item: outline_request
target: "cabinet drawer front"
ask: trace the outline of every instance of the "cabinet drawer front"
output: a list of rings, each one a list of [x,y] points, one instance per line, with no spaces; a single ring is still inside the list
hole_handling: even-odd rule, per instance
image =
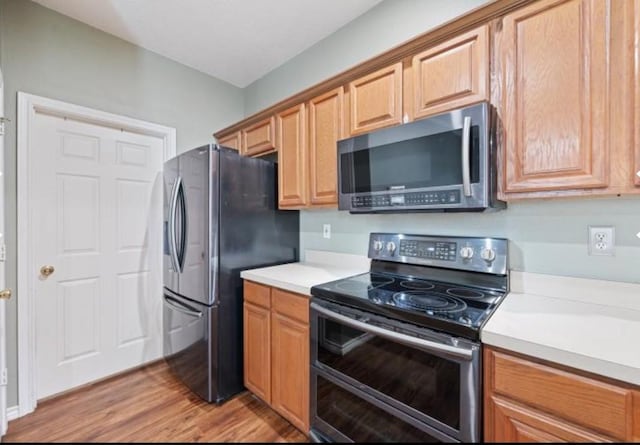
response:
[[[266,308],[270,308],[271,304],[270,301],[271,287],[255,283],[250,281],[244,280],[244,301],[249,302],[262,307]]]
[[[613,442],[610,438],[600,435],[566,422],[562,420],[525,407],[498,396],[491,396],[489,400],[490,408],[495,424],[487,428],[493,431],[493,437],[489,437],[488,441],[505,442],[584,442]]]
[[[494,393],[503,395],[587,428],[621,439],[626,437],[632,402],[632,392],[628,389],[533,362],[492,351],[491,353],[494,366],[493,380],[491,385]]]
[[[273,287],[273,297],[272,301],[274,310],[284,315],[304,323],[309,323],[309,298],[306,296],[285,291]]]

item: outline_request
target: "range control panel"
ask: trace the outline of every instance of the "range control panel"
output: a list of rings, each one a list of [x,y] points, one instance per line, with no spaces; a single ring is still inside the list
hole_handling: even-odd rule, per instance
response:
[[[457,246],[455,242],[440,242],[427,240],[403,239],[399,242],[399,256],[436,259],[447,261],[455,261],[457,254]]]
[[[507,262],[508,240],[500,238],[459,237],[451,237],[381,233],[370,233],[369,258],[373,259],[420,265],[425,265],[505,275],[507,271]]]

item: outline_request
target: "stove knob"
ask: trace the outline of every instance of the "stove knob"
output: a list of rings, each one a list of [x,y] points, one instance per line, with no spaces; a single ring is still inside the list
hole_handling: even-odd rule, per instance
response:
[[[496,253],[494,249],[490,248],[483,248],[480,253],[481,258],[486,261],[488,262],[492,262],[496,257]]]
[[[378,252],[382,250],[383,248],[383,242],[378,240],[377,240],[373,242],[373,249]]]
[[[393,253],[396,249],[396,245],[393,241],[389,241],[386,246],[387,250],[389,253]]]
[[[472,258],[474,254],[474,251],[472,247],[467,246],[460,248],[460,255],[462,259],[468,260]]]

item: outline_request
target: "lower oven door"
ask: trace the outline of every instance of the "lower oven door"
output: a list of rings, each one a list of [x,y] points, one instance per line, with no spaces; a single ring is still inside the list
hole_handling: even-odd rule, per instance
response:
[[[417,443],[456,442],[454,439],[420,422],[403,412],[394,408],[372,396],[320,370],[312,368],[311,373],[311,380],[313,391],[312,398],[316,401],[315,408],[314,422],[312,426],[312,435],[338,442],[374,442],[379,443],[392,442]]]
[[[364,409],[365,403],[347,402],[346,393],[362,398],[363,393],[381,404],[368,404],[372,413],[374,405],[379,409],[401,412],[421,425],[441,433],[452,439],[467,442],[481,441],[480,428],[480,348],[479,344],[397,322],[354,309],[315,300],[311,305],[311,353],[312,371],[319,375],[312,383],[312,427],[320,430],[336,441],[345,438],[327,432],[327,425],[337,432],[347,424],[336,418],[335,410],[346,409],[359,417],[358,421],[368,423],[369,428],[378,428],[381,420]],[[325,395],[333,392],[320,390],[324,388],[333,388],[334,399],[337,390],[344,394],[340,403],[333,401],[334,413],[328,414]],[[368,440],[359,436],[353,437],[340,433],[353,441]]]

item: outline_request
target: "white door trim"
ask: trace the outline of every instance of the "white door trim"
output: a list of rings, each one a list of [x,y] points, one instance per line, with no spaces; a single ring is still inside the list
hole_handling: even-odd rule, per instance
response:
[[[17,263],[18,359],[18,408],[20,417],[33,411],[37,404],[37,398],[35,377],[36,373],[36,341],[35,310],[28,272],[31,252],[27,251],[29,227],[31,223],[29,203],[30,193],[30,183],[29,158],[31,150],[29,135],[32,122],[36,112],[123,130],[140,134],[157,137],[163,139],[164,161],[176,155],[176,130],[173,128],[51,99],[18,91],[17,136]]]

